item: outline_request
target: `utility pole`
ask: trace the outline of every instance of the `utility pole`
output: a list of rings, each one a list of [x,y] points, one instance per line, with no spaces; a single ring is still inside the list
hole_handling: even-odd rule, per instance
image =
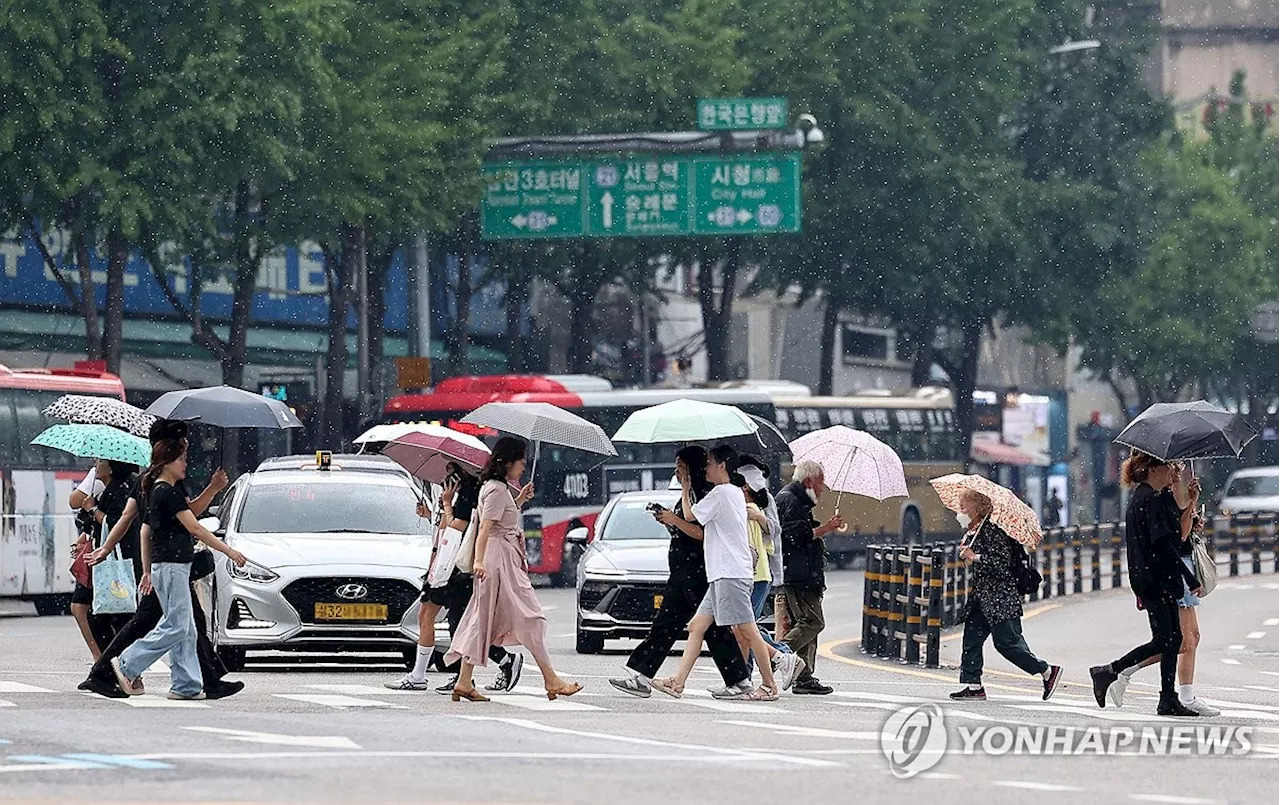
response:
[[[413,259],[414,286],[416,306],[416,356],[431,358],[431,297],[428,241],[424,234],[414,238],[412,247]]]
[[[367,253],[365,228],[359,229],[359,254],[357,268],[357,403],[360,416],[364,417],[368,412],[370,389],[369,314],[369,299]]]

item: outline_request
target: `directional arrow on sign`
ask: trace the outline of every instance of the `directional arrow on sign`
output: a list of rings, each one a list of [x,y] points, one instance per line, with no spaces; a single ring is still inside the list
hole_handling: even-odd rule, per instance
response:
[[[527,218],[523,215],[518,215],[511,218],[511,223],[519,229],[523,229],[527,223]]]
[[[211,727],[184,727],[184,729],[220,735],[230,740],[253,743],[327,748],[336,749],[362,749],[359,745],[350,739],[343,736],[310,736],[290,735]]]
[[[737,210],[737,221],[744,224],[752,220],[753,214],[748,210]]]
[[[603,224],[604,228],[608,229],[612,228],[613,222],[613,210],[614,198],[610,192],[606,191],[601,198],[603,210]]]

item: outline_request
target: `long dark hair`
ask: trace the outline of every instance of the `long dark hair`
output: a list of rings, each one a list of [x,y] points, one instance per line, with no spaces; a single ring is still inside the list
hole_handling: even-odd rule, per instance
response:
[[[163,439],[153,444],[150,466],[142,478],[141,485],[144,494],[150,494],[156,479],[165,466],[180,458],[186,450],[184,442],[178,439]]]
[[[676,455],[677,460],[685,464],[689,472],[692,495],[697,499],[701,499],[713,488],[706,478],[707,451],[703,447],[696,445],[689,445],[680,449]]]
[[[493,448],[489,459],[482,474],[482,481],[499,480],[506,484],[508,468],[516,462],[526,458],[527,450],[527,443],[522,439],[516,437],[504,436],[497,441]]]

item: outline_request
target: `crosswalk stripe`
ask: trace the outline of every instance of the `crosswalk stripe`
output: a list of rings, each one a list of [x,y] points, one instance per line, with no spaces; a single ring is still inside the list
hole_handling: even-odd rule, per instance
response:
[[[664,696],[657,701],[667,702],[668,706],[675,706],[686,705],[717,712],[728,712],[744,714],[769,714],[788,713],[788,710],[767,704],[761,704],[731,700],[722,701],[711,698],[705,699],[686,697],[677,700]]]
[[[730,720],[724,720],[717,723],[746,727],[766,729],[779,734],[805,736],[836,738],[844,740],[868,740],[879,741],[881,737],[880,731],[848,731],[750,721]]]
[[[389,703],[373,699],[360,698],[337,694],[270,694],[275,697],[283,699],[327,706],[341,709],[350,708],[370,708],[409,709],[405,706]]]
[[[421,697],[432,692],[430,689],[417,691],[411,690],[394,690],[370,685],[354,684],[310,684],[305,686],[307,688],[328,693],[356,696],[366,696],[370,695],[385,696],[400,696],[404,695]]]
[[[16,704],[14,702],[6,700],[0,700],[0,707],[16,707]]]
[[[572,712],[601,711],[607,709],[596,706],[563,698],[554,701],[541,697],[518,694],[506,694],[506,695],[490,697],[492,702],[538,712]]]
[[[53,693],[53,690],[24,683],[18,682],[0,680],[0,693],[4,693],[8,694],[15,693]]]
[[[203,709],[211,706],[203,701],[183,700],[171,700],[164,696],[149,695],[133,696],[121,699],[110,699],[110,701],[121,702],[132,707],[143,708]],[[86,691],[85,695],[96,697],[96,695]]]
[[[42,755],[11,755],[6,759],[23,764],[36,764],[46,767],[56,767],[70,769],[109,769],[110,765],[98,762],[83,760],[73,760],[68,758]],[[0,764],[0,769],[6,768]]]
[[[144,770],[171,769],[175,767],[171,764],[151,760],[139,759],[119,756],[88,753],[73,753],[61,756],[63,757],[76,760]]]

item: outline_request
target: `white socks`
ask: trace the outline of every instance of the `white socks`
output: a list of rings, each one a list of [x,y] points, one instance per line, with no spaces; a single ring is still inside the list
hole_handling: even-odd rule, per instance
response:
[[[971,690],[981,690],[983,686],[979,683],[970,683],[966,686]]]
[[[426,646],[418,645],[414,668],[409,675],[410,679],[416,682],[425,682],[427,668],[434,651],[434,646]]]
[[[1182,703],[1186,704],[1194,700],[1193,684],[1181,684],[1179,687],[1179,697]]]

